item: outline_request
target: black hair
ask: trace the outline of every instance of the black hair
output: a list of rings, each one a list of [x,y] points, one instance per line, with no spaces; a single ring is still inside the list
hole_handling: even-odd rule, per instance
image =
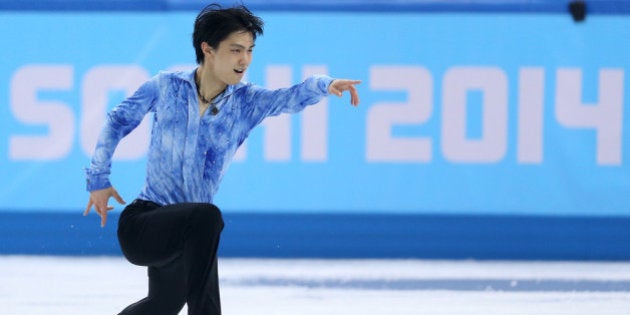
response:
[[[218,4],[210,4],[203,9],[197,16],[195,20],[192,39],[195,50],[197,64],[202,64],[204,57],[201,47],[201,43],[205,42],[210,46],[216,49],[222,41],[234,32],[250,32],[255,42],[256,37],[263,34],[263,27],[264,23],[262,19],[256,16],[243,5],[227,8],[223,8]]]

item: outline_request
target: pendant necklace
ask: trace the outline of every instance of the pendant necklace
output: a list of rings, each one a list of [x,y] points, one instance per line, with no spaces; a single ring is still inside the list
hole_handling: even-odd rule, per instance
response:
[[[205,98],[200,92],[200,86],[198,81],[196,77],[195,76],[195,80],[198,97],[199,97],[204,105],[211,105],[210,111],[213,116],[218,114],[219,110],[214,103],[212,103]]]

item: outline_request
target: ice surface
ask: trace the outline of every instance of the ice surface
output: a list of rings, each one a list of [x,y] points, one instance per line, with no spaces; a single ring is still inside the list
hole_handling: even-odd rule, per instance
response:
[[[594,262],[520,262],[411,260],[302,260],[230,259],[219,261],[223,311],[224,315],[287,315],[291,314],[310,315],[360,315],[475,314],[483,315],[538,314],[630,314],[630,263]],[[131,265],[120,257],[74,257],[0,256],[0,315],[77,314],[115,314],[127,305],[146,295],[146,272],[144,268]]]

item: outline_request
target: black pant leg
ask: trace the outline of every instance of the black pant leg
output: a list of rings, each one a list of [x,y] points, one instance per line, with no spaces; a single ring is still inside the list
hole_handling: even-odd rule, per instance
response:
[[[189,314],[221,315],[216,255],[223,223],[220,210],[212,204],[183,203],[161,207],[154,204],[143,202],[134,202],[125,209],[121,215],[118,234],[121,247],[126,258],[132,263],[149,267],[149,296],[125,309],[122,314],[148,314],[143,310],[154,310],[149,314],[177,314],[186,301],[188,304]]]
[[[187,291],[186,282],[183,276],[184,271],[182,259],[176,259],[176,260],[164,266],[158,267],[148,266],[149,287],[148,296],[141,300],[126,307],[119,315],[146,314],[174,315],[179,314],[186,301],[186,293]]]
[[[221,310],[218,277],[217,252],[220,239],[220,233],[224,226],[220,210],[212,204],[186,204],[186,208],[192,208],[188,219],[190,223],[185,233],[185,243],[182,257],[188,278],[188,293],[187,302],[189,315],[221,315]]]

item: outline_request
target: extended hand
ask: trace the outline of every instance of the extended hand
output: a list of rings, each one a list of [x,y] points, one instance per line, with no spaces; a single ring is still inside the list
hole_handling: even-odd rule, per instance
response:
[[[113,187],[110,187],[105,189],[92,191],[90,193],[90,197],[88,202],[87,207],[83,215],[86,216],[88,215],[90,211],[92,206],[94,206],[95,210],[101,218],[101,227],[105,226],[107,219],[107,212],[113,209],[114,207],[108,205],[109,198],[114,197],[119,203],[123,205],[126,203],[121,197],[118,193]]]
[[[344,91],[350,91],[351,99],[351,104],[354,106],[358,106],[360,101],[357,90],[355,85],[362,83],[360,80],[336,79],[331,82],[328,88],[328,92],[341,97]]]

